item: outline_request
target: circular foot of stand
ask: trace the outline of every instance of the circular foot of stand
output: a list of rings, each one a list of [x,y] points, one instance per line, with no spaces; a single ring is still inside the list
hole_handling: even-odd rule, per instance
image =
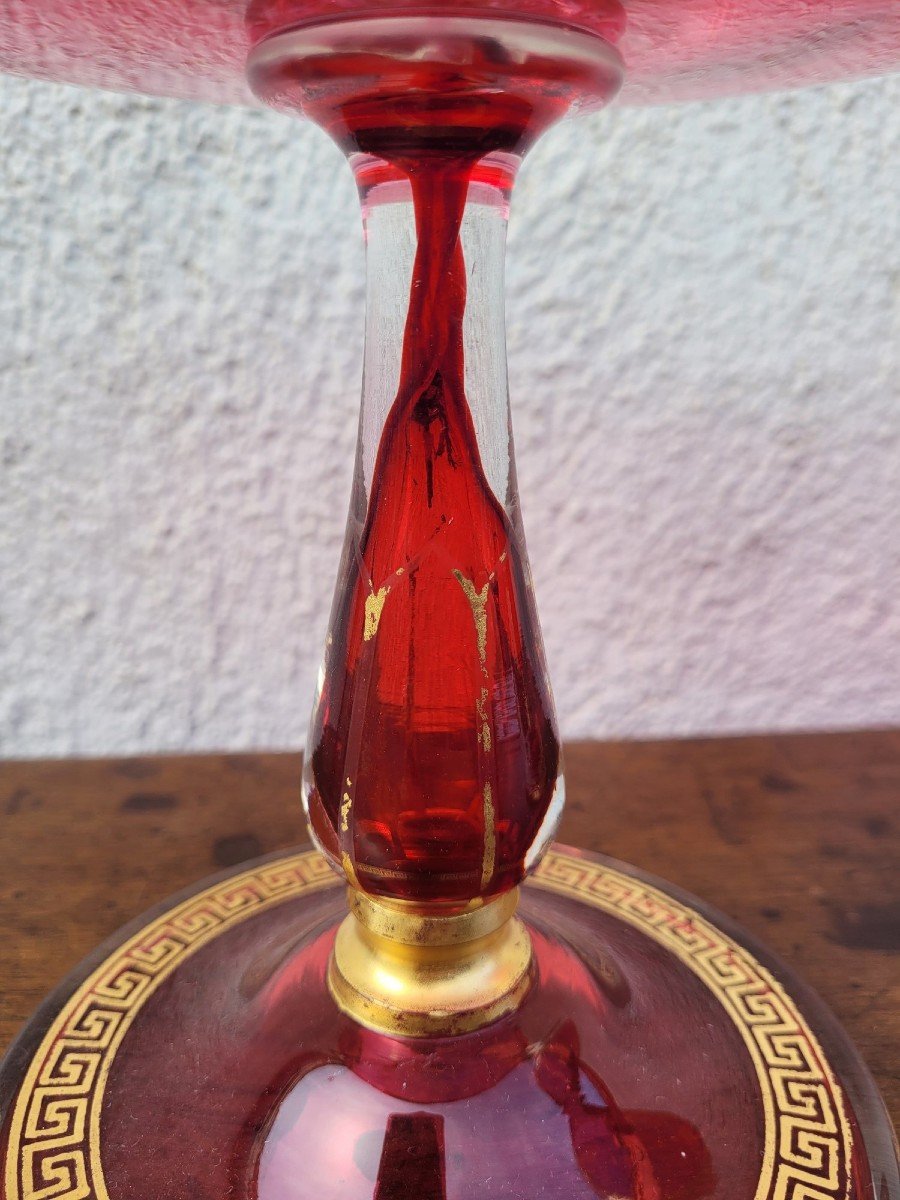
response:
[[[335,933],[346,911],[344,889],[317,854],[307,851],[261,861],[177,899],[124,931],[53,994],[11,1049],[0,1072],[0,1194],[4,1200],[93,1197],[109,1200],[468,1200],[584,1200],[632,1197],[638,1200],[883,1200],[900,1195],[890,1126],[870,1078],[837,1024],[816,999],[741,931],[680,892],[607,859],[555,848],[523,890],[521,912],[535,945],[535,979],[519,1010],[476,1032],[452,1038],[403,1039],[363,1029],[338,1010],[325,983]]]

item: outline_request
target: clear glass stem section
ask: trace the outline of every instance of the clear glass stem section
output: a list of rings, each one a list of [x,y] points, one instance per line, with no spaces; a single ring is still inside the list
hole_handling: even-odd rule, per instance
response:
[[[312,832],[321,849],[362,890],[391,899],[460,906],[512,889],[539,858],[557,826],[562,804],[560,752],[519,511],[507,388],[503,272],[509,195],[518,159],[493,153],[478,161],[449,158],[438,167],[408,171],[359,154],[353,163],[360,186],[367,251],[367,315],[363,394],[353,494],[341,566],[307,747],[303,795]]]

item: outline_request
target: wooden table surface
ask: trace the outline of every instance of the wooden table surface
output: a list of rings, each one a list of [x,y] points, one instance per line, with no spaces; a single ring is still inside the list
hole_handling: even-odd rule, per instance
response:
[[[567,747],[567,809],[560,840],[629,860],[702,896],[764,940],[817,989],[853,1037],[881,1087],[896,1125],[900,1114],[900,975],[896,963],[900,940],[900,731],[635,743],[575,743]],[[99,941],[158,900],[216,870],[306,839],[298,796],[299,755],[253,754],[77,761],[0,762],[0,1051],[48,990]]]

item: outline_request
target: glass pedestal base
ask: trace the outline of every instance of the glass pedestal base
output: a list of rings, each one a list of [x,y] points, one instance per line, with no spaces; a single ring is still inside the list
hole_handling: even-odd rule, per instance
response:
[[[106,945],[49,999],[13,1046],[0,1071],[2,1200],[225,1200],[592,1200],[701,1200],[869,1200],[900,1197],[892,1130],[871,1079],[830,1013],[749,937],[686,895],[604,858],[556,847],[524,889],[521,909],[535,946],[535,982],[518,1012],[473,1034],[441,1039],[400,1039],[365,1030],[337,1010],[325,983],[335,930],[346,911],[344,889],[317,854],[309,850],[258,862],[168,904]]]

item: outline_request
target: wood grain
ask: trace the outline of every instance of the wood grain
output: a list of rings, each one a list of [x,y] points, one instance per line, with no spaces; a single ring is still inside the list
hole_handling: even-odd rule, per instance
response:
[[[643,743],[577,743],[567,746],[567,809],[560,840],[631,861],[702,896],[762,938],[822,995],[858,1045],[882,1089],[895,1124],[900,1116],[900,1071],[896,1055],[900,1030],[900,854],[900,731],[778,736]],[[0,763],[0,1049],[5,1046],[47,991],[104,937],[151,905],[213,871],[306,840],[298,794],[300,758],[293,753]]]

